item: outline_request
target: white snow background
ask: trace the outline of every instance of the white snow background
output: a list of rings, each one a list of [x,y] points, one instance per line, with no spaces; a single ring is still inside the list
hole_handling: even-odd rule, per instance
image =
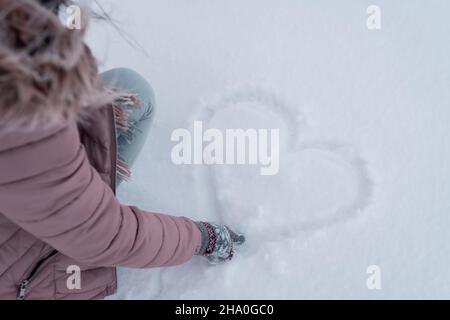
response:
[[[306,298],[450,298],[450,127],[450,40],[450,1],[380,0],[151,0],[101,1],[120,27],[142,46],[147,53],[132,47],[110,26],[104,23],[93,23],[87,39],[102,64],[101,70],[122,66],[135,69],[147,78],[155,90],[157,98],[156,114],[147,144],[133,170],[133,181],[120,187],[119,197],[124,203],[138,205],[143,209],[227,224],[246,233],[248,241],[232,262],[214,267],[198,256],[183,266],[162,269],[136,270],[120,268],[117,299],[200,298],[230,299],[253,298],[293,299]],[[171,160],[171,132],[177,128],[189,128],[194,120],[204,120],[207,126],[219,128],[280,128],[282,138],[280,172],[275,176],[263,176],[253,167],[174,165]],[[366,28],[367,7],[373,3],[381,8],[382,29],[377,31]],[[381,269],[382,290],[368,290],[366,268],[377,264]]]

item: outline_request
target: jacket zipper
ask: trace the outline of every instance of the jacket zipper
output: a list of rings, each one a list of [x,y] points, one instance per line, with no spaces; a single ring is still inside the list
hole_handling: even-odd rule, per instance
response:
[[[111,119],[113,123],[112,128],[112,136],[114,140],[113,141],[112,146],[114,150],[112,150],[112,152],[114,156],[112,167],[111,181],[112,189],[115,196],[116,194],[116,181],[117,177],[116,173],[117,167],[118,154],[117,137],[117,130],[116,119],[113,107],[112,105],[110,109]],[[117,287],[117,268],[113,267],[114,280]]]
[[[42,265],[52,257],[58,252],[57,250],[53,250],[47,255],[38,261],[34,266],[26,278],[23,280],[21,282],[18,289],[17,298],[19,300],[23,300],[25,297],[28,286],[33,279],[37,274]]]
[[[112,131],[111,135],[113,138],[112,148],[113,150],[111,152],[114,156],[112,163],[111,174],[111,186],[114,194],[116,194],[116,178],[117,162],[118,156],[117,139],[117,135],[116,120],[114,110],[112,105],[109,109],[112,123],[112,127],[111,125]]]

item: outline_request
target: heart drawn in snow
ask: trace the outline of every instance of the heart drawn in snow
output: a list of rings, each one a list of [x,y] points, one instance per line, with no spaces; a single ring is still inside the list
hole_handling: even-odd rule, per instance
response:
[[[305,142],[300,140],[300,130],[303,118],[297,108],[291,106],[272,93],[260,89],[246,88],[221,98],[216,101],[204,103],[195,120],[202,120],[205,127],[224,130],[229,128],[256,129],[280,129],[279,173],[275,175],[269,176],[260,175],[260,165],[209,165],[206,183],[211,185],[215,199],[217,212],[221,221],[247,234],[252,238],[264,237],[264,239],[279,240],[295,236],[300,232],[313,231],[353,217],[367,205],[371,192],[371,185],[363,160],[349,147],[344,144],[324,141]]]

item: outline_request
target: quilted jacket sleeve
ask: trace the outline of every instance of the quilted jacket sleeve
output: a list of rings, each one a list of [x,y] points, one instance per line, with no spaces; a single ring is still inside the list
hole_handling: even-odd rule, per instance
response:
[[[200,233],[194,222],[187,218],[147,212],[135,207],[120,204],[110,188],[101,179],[99,175],[90,164],[78,136],[78,131],[75,124],[68,124],[40,133],[30,134],[22,136],[9,134],[0,138],[0,212],[19,226],[64,254],[83,263],[94,266],[122,266],[138,268],[156,267],[180,264],[190,259],[200,243]]]

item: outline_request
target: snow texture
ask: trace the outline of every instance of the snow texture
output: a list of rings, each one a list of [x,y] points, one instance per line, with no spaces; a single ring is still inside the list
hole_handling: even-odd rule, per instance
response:
[[[157,100],[155,119],[147,144],[134,168],[133,182],[121,185],[119,196],[124,203],[138,205],[144,209],[228,224],[246,234],[248,241],[230,263],[212,267],[200,256],[179,267],[145,270],[119,269],[119,292],[111,299],[131,299],[324,298],[450,298],[450,232],[450,182],[450,132],[448,125],[450,118],[450,42],[449,2],[445,0],[418,1],[312,0],[189,0],[120,1],[111,0],[103,2],[117,22],[145,51],[130,46],[110,27],[102,23],[93,24],[88,41],[105,69],[121,66],[133,68],[145,76],[155,89]],[[174,129],[191,127],[194,120],[202,120],[207,128],[280,128],[280,172],[273,176],[260,176],[258,166],[236,166],[174,165],[171,160],[171,134]],[[373,3],[381,7],[382,29],[376,31],[366,29],[367,7]],[[366,285],[369,265],[378,265],[381,271],[382,290],[369,290]]]

